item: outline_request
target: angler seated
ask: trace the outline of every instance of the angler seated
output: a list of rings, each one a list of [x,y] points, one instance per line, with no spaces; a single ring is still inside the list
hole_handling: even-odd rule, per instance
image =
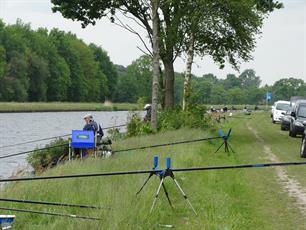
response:
[[[83,128],[84,131],[94,131],[95,135],[96,134],[99,128],[97,123],[93,120],[93,116],[91,114],[87,114],[84,116],[85,126]]]
[[[85,125],[83,129],[85,131],[94,131],[94,132],[96,139],[96,146],[105,145],[111,145],[112,143],[110,139],[108,137],[104,138],[103,139],[104,134],[103,130],[100,125],[96,122],[94,120],[92,115],[90,114],[84,115]]]

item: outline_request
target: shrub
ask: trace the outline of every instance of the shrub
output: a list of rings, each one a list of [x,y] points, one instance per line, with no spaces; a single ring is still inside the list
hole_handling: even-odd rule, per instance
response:
[[[111,128],[113,129],[108,129],[107,133],[110,139],[114,141],[120,140],[124,138],[125,136],[125,134],[120,132],[120,129],[116,128]]]
[[[159,112],[157,117],[158,121],[158,131],[174,130],[179,129],[183,127],[197,128],[206,129],[212,126],[212,121],[210,117],[206,115],[206,106],[195,105],[189,107],[188,111],[184,111],[179,107],[174,108],[176,109]],[[135,113],[130,115],[130,117],[128,122],[128,126],[127,137],[153,133],[153,130],[151,128],[150,123],[146,122],[143,122],[139,115]]]
[[[31,153],[27,156],[27,160],[32,167],[33,167],[35,171],[42,171],[47,168],[51,167],[57,164],[58,160],[64,155],[67,155],[69,151],[68,141],[60,138],[53,141],[49,144],[47,144],[44,148],[53,147],[55,148],[53,148],[42,150],[37,149],[32,153]],[[59,145],[63,145],[65,146],[55,147],[53,146],[57,146]]]
[[[140,116],[136,113],[131,113],[129,116],[128,120],[127,131],[127,135],[128,137],[141,135],[153,133],[153,131],[151,127],[149,122],[144,122]]]
[[[209,117],[205,115],[206,111],[206,106],[195,105],[191,107],[189,107],[188,111],[182,111],[180,107],[176,107],[175,109],[163,112],[159,114],[158,119],[158,130],[173,130],[178,129],[184,127],[196,128],[200,128],[204,129],[210,127],[210,119]]]

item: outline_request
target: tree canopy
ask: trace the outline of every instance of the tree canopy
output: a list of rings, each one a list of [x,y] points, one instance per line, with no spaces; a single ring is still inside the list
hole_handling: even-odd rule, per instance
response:
[[[67,33],[56,29],[49,31],[41,27],[37,31],[32,30],[29,24],[25,24],[19,20],[13,25],[5,25],[0,19],[0,101],[102,101],[112,98],[117,82],[117,72],[113,64],[105,51],[99,47],[92,44],[88,45],[71,33]]]
[[[176,58],[185,52],[189,49],[190,38],[193,37],[194,51],[201,56],[210,55],[223,68],[226,59],[237,69],[240,59],[245,60],[251,59],[251,51],[254,49],[256,36],[260,33],[263,19],[272,11],[276,8],[280,8],[282,4],[273,0],[242,0],[238,1],[234,0],[165,0],[167,1],[160,0],[157,11],[158,22],[159,52],[165,70],[163,75],[162,88],[164,102],[160,103],[167,108],[173,107],[174,103],[174,89],[175,73],[173,65]],[[152,1],[142,0],[115,0],[117,1],[73,0],[68,1],[62,0],[51,0],[54,5],[53,12],[59,12],[66,18],[81,21],[83,28],[90,24],[95,24],[97,20],[107,16],[114,22],[118,20],[117,16],[118,13],[133,19],[147,32],[149,40],[153,47],[152,9]],[[129,31],[138,35],[137,31],[119,20],[119,25]]]
[[[105,51],[94,44],[87,45],[73,34],[54,29],[50,31],[43,28],[32,30],[30,26],[19,21],[13,25],[6,25],[0,20],[0,101],[74,101],[78,102],[87,101],[103,101],[108,98],[116,102],[129,102],[134,103],[138,102],[151,103],[152,91],[151,91],[153,75],[152,57],[148,56],[142,56],[126,67],[113,64]],[[266,91],[273,92],[273,100],[289,100],[291,96],[306,96],[306,85],[303,80],[291,77],[281,79],[271,86],[261,86],[261,79],[253,69],[247,69],[238,74],[228,74],[224,80],[212,74],[206,74],[202,76],[193,76],[191,83],[193,88],[190,99],[193,103],[206,104],[259,104],[264,102]],[[175,103],[180,105],[183,95],[184,73],[175,73],[174,95]]]

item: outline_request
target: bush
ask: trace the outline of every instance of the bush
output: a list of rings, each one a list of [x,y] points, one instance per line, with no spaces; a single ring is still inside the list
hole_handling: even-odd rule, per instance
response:
[[[108,129],[107,133],[110,139],[114,141],[120,140],[124,138],[125,136],[125,134],[124,133],[120,133],[120,129],[116,128],[111,128],[113,129]]]
[[[131,113],[129,116],[128,120],[127,131],[127,136],[129,137],[141,135],[153,133],[153,131],[149,122],[144,122],[140,116],[136,113]]]
[[[181,107],[176,107],[175,109],[163,112],[158,115],[158,129],[159,131],[168,130],[173,130],[178,129],[184,127],[205,129],[210,127],[211,122],[209,116],[206,116],[206,106],[195,105],[191,107],[189,107],[188,111],[182,111]]]
[[[68,141],[60,138],[56,140],[51,142],[51,143],[46,145],[45,148],[61,145],[65,145],[64,146],[56,147],[48,149],[42,150],[37,149],[32,153],[27,156],[27,160],[29,163],[34,169],[34,170],[39,172],[44,170],[57,164],[58,160],[64,155],[68,155],[69,150]]]
[[[184,111],[179,107],[174,108],[176,109],[159,112],[157,117],[158,121],[158,131],[162,131],[173,130],[179,129],[183,127],[195,128],[206,129],[212,126],[212,121],[210,117],[206,115],[206,106],[195,105],[190,107],[189,107],[188,111]],[[151,128],[150,123],[141,121],[142,120],[138,114],[134,113],[135,114],[131,114],[128,124],[128,128],[127,135],[128,137],[141,135],[153,133],[153,131]]]

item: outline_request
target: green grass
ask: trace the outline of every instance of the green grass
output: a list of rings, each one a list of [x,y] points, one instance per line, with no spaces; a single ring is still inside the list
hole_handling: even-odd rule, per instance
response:
[[[41,112],[64,111],[105,111],[128,110],[139,110],[144,109],[137,104],[125,103],[118,103],[108,104],[93,102],[94,103],[88,102],[83,103],[79,102],[76,103],[72,102],[26,102],[22,103],[18,102],[0,102],[0,112]],[[245,105],[235,105],[235,109],[243,109]],[[215,108],[222,108],[222,105],[214,105]],[[253,109],[255,105],[248,105],[248,108]],[[260,109],[265,109],[265,106],[259,106]],[[207,108],[210,108],[211,105],[207,105]]]
[[[134,196],[137,190],[141,185],[148,175],[137,175],[45,181],[11,183],[0,193],[2,197],[100,205],[110,208],[101,210],[85,210],[16,204],[2,203],[1,206],[33,209],[93,216],[103,218],[102,222],[96,222],[55,217],[42,216],[18,213],[15,224],[16,229],[132,229],[160,229],[157,224],[169,224],[174,225],[176,229],[211,229],[215,230],[238,229],[306,229],[304,218],[292,200],[278,183],[274,168],[248,169],[179,173],[174,173],[189,197],[199,215],[195,216],[186,204],[184,200],[174,186],[170,178],[165,181],[175,207],[173,211],[168,205],[165,196],[161,193],[153,213],[149,213],[150,208],[159,182],[159,178],[153,177],[147,186],[139,196]],[[269,123],[269,113],[260,113],[253,115],[251,120],[243,119],[233,119],[222,125],[224,128],[233,127],[233,135],[230,142],[236,153],[228,155],[222,151],[213,153],[221,142],[217,141],[171,146],[123,153],[119,153],[108,159],[89,159],[82,161],[74,161],[48,171],[44,175],[56,175],[76,173],[86,173],[106,171],[118,171],[142,169],[148,169],[152,167],[152,158],[155,154],[159,155],[161,168],[165,165],[164,158],[171,155],[174,168],[264,162],[265,155],[262,146],[254,139],[254,135],[246,127],[247,123],[256,129],[265,141],[274,149],[280,148],[279,157],[283,160],[299,160],[297,150],[298,140],[288,138],[284,135],[279,135],[276,125]],[[114,144],[114,150],[133,146],[139,146],[216,135],[215,131],[211,133],[199,130],[183,129],[176,131],[171,131],[150,136],[135,137]],[[306,170],[302,167],[287,168],[291,176],[305,175]]]
[[[61,102],[32,102],[34,103],[27,102],[23,103],[11,102],[0,102],[0,112],[37,112],[68,111],[105,111],[128,110],[134,110],[141,109],[137,104],[121,103],[106,104],[102,103],[83,103]]]

